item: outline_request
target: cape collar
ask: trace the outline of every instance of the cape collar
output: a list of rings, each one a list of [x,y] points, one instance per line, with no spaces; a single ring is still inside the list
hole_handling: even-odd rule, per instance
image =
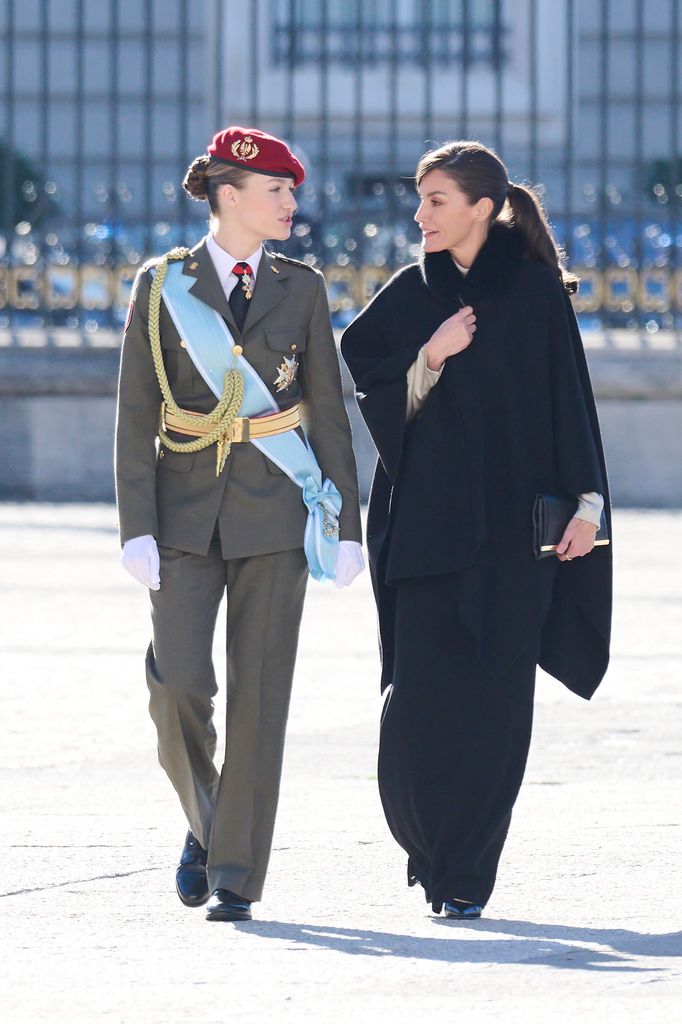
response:
[[[512,226],[496,223],[491,228],[486,241],[474,261],[467,275],[461,274],[447,249],[441,252],[422,254],[419,261],[420,271],[425,284],[438,299],[450,308],[456,309],[469,303],[475,307],[506,290],[524,257],[524,243],[522,234]]]

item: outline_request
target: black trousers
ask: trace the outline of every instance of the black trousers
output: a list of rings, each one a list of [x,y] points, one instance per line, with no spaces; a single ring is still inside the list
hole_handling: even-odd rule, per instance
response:
[[[436,913],[445,899],[461,899],[484,906],[493,891],[499,861],[524,773],[531,735],[535,676],[540,638],[499,678],[493,679],[480,665],[474,636],[462,624],[456,611],[455,578],[447,575],[427,578],[399,587],[397,596],[394,680],[387,696],[381,723],[378,776],[381,800],[392,834],[408,856],[408,884],[421,883]]]

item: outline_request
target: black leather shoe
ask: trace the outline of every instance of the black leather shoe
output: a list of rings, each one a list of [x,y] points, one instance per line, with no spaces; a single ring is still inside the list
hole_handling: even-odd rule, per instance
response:
[[[207,852],[200,844],[192,832],[188,831],[180,861],[176,871],[176,890],[181,901],[188,906],[199,906],[205,904],[209,897],[209,892],[206,867],[207,857]]]
[[[456,919],[462,919],[467,920],[480,918],[482,913],[482,908],[480,905],[472,904],[466,901],[456,900],[445,900],[443,907],[446,917]]]
[[[207,907],[207,920],[235,921],[252,920],[251,902],[226,889],[216,889],[212,895]]]

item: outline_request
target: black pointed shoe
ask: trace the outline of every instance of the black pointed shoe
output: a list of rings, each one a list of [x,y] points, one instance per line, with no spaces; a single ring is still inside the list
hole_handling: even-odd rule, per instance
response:
[[[176,888],[179,898],[185,905],[194,907],[203,905],[209,899],[209,891],[206,867],[207,857],[207,852],[200,844],[192,832],[188,831],[180,861],[176,871]]]
[[[221,888],[214,891],[207,907],[207,921],[239,921],[252,919],[251,902],[226,889]]]
[[[473,904],[467,901],[457,900],[445,900],[443,905],[444,913],[447,918],[467,920],[477,919],[481,917],[482,909],[481,905]]]

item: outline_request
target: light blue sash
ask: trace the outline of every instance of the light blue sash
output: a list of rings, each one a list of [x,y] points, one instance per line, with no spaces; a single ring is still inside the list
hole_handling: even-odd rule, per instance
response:
[[[279,407],[265,384],[243,355],[235,356],[232,350],[235,342],[224,319],[213,309],[188,292],[195,280],[182,273],[182,265],[176,261],[169,264],[162,292],[165,305],[198,371],[218,399],[222,396],[225,373],[237,368],[244,377],[245,393],[238,415],[252,418],[279,412]],[[302,490],[302,498],[309,512],[303,542],[311,576],[317,580],[334,579],[338,539],[338,519],[342,504],[341,495],[329,479],[322,481],[322,474],[312,449],[293,429],[282,434],[250,440],[259,450],[290,477]]]

